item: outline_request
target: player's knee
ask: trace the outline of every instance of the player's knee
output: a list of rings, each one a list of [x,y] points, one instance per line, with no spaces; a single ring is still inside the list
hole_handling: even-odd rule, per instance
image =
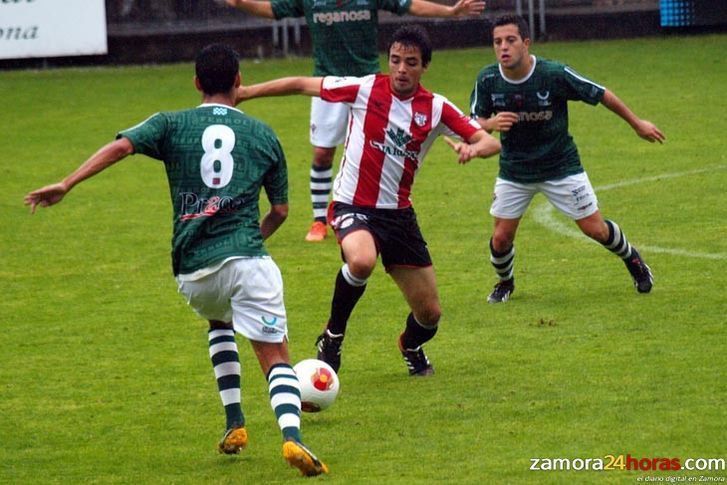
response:
[[[422,326],[431,328],[437,326],[441,318],[441,307],[437,304],[432,304],[424,307],[418,312],[414,315],[416,319]]]
[[[376,261],[376,257],[372,258],[367,255],[358,254],[347,258],[346,261],[350,273],[356,278],[364,280],[369,278],[373,271]]]
[[[333,159],[335,152],[335,148],[327,148],[315,147],[313,153],[313,165],[319,168],[330,168],[332,165]]]
[[[596,225],[598,224],[581,225],[581,229],[584,234],[590,238],[595,240],[598,242],[603,243],[608,240],[609,234],[609,230],[606,224]]]
[[[513,243],[514,235],[506,232],[495,232],[492,237],[492,246],[495,251],[499,253],[503,253],[507,251],[512,247]]]
[[[230,322],[226,322],[215,320],[209,320],[209,326],[210,330],[228,330],[233,329],[233,324]]]

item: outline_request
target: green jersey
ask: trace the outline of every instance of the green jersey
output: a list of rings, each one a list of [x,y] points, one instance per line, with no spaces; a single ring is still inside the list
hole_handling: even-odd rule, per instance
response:
[[[205,104],[196,108],[182,111],[157,113],[138,125],[120,132],[117,136],[129,139],[135,151],[164,162],[174,211],[172,247],[172,262],[174,274],[188,274],[220,262],[230,257],[266,255],[259,224],[259,196],[263,186],[270,204],[287,204],[287,172],[286,161],[278,139],[268,126],[232,107],[214,104]]]
[[[408,11],[412,0],[272,0],[272,10],[276,19],[287,17],[305,17],[312,43],[313,51],[315,76],[351,76],[360,77],[370,74],[378,73],[380,69],[378,54],[378,10],[383,9],[401,16]]]
[[[601,101],[606,89],[580,75],[565,64],[533,57],[533,68],[531,73],[522,80],[514,81],[505,78],[498,64],[489,65],[480,71],[470,98],[472,116],[487,118],[499,112],[515,112],[519,118],[509,131],[501,133],[500,178],[521,183],[532,183],[557,179],[583,172],[577,148],[568,130],[568,100],[578,100],[594,105]]]

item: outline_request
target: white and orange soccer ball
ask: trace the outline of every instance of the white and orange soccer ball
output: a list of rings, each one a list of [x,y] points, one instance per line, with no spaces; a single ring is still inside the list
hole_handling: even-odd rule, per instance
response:
[[[293,367],[299,380],[301,393],[301,407],[304,412],[319,412],[331,406],[335,400],[338,394],[340,386],[338,377],[335,371],[326,363],[320,360],[314,359],[306,359],[298,363]]]

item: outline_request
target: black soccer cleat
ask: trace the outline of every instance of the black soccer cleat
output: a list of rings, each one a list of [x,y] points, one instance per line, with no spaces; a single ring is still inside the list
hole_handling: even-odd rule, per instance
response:
[[[509,300],[510,296],[514,291],[514,278],[510,278],[512,279],[498,281],[494,287],[493,291],[489,294],[487,302],[492,304],[499,303],[503,303]]]
[[[639,293],[648,293],[651,291],[653,284],[653,276],[649,267],[641,257],[637,250],[632,247],[631,257],[624,259],[624,262],[633,279],[634,285]]]
[[[424,377],[434,375],[434,369],[423,350],[421,345],[412,350],[404,347],[402,342],[403,334],[401,334],[398,341],[398,345],[403,358],[408,368],[410,376],[415,376]]]
[[[337,373],[339,370],[341,363],[341,348],[343,341],[343,334],[335,336],[333,335],[327,329],[316,339],[317,355],[317,359],[327,363]]]

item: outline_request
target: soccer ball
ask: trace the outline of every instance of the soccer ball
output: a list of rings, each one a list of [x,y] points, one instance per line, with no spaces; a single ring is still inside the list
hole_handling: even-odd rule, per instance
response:
[[[294,368],[300,384],[301,394],[301,407],[304,412],[318,412],[327,408],[332,405],[336,398],[339,390],[339,380],[335,371],[326,363],[320,360],[314,359],[306,359],[296,364]]]

